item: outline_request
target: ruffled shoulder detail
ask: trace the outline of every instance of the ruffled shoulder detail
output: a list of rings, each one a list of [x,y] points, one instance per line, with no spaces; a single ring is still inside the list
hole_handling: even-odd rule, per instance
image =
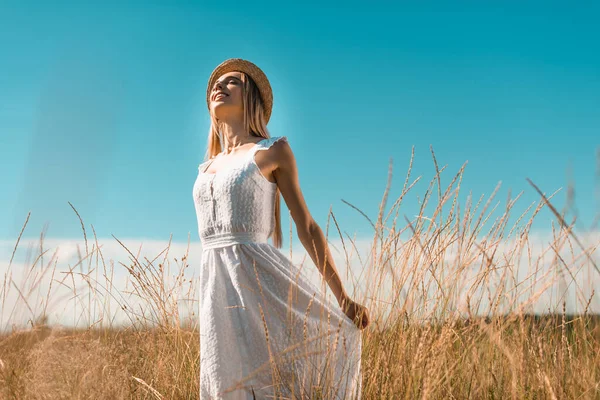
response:
[[[288,142],[287,136],[274,136],[262,141],[261,142],[257,144],[256,148],[257,152],[259,150],[265,150],[269,148],[275,143],[281,140]]]

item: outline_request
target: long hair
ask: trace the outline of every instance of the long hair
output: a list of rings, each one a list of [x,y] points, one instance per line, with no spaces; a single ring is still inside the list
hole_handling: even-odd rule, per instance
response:
[[[271,138],[265,122],[265,114],[261,97],[257,86],[250,76],[241,71],[242,91],[243,119],[243,128],[253,136],[264,138]],[[216,118],[211,107],[210,112],[211,123],[208,135],[208,145],[205,162],[222,151],[221,143],[219,134],[220,128],[220,123]],[[275,224],[272,234],[273,245],[277,248],[282,248],[282,238],[280,202],[280,192],[278,187],[276,187],[274,208]]]

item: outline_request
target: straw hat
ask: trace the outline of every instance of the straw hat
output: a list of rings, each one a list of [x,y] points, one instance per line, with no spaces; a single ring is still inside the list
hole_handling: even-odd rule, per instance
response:
[[[266,120],[265,122],[268,122],[270,118],[273,104],[273,96],[270,84],[264,72],[257,66],[251,62],[240,58],[232,58],[223,62],[216,67],[211,74],[208,83],[206,96],[207,98],[207,105],[210,112],[210,96],[214,83],[223,74],[234,71],[243,72],[250,76],[256,84],[258,88],[263,102]]]

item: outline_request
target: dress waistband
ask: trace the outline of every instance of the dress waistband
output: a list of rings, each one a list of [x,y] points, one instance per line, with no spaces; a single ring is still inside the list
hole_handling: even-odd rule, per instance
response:
[[[202,250],[224,247],[235,244],[269,243],[267,242],[268,236],[266,233],[258,232],[226,232],[224,233],[212,234],[208,236],[201,238]]]

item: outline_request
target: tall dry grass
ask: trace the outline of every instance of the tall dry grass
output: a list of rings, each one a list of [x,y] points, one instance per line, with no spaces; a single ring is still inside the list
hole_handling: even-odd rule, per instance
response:
[[[465,165],[454,175],[446,189],[441,184],[442,171],[432,151],[436,173],[423,196],[419,212],[415,218],[399,218],[402,202],[421,178],[410,181],[414,150],[401,194],[388,208],[388,198],[392,172],[391,165],[386,189],[375,221],[347,201],[372,224],[374,235],[369,254],[360,254],[357,242],[342,231],[334,215],[330,214],[345,261],[358,256],[360,275],[355,278],[366,291],[356,300],[369,308],[372,324],[363,332],[362,399],[463,398],[483,399],[600,398],[600,317],[590,311],[597,293],[593,285],[584,286],[577,277],[586,272],[586,280],[598,278],[597,242],[583,239],[551,202],[555,194],[546,195],[530,180],[532,190],[539,194],[539,202],[530,206],[509,227],[509,217],[520,195],[508,199],[500,215],[491,220],[499,204],[492,205],[498,189],[485,201],[483,196],[476,201],[469,195],[464,205],[458,200]],[[170,244],[152,260],[142,256],[115,238],[129,255],[128,263],[105,260],[95,230],[91,241],[80,217],[85,246],[75,265],[59,266],[55,257],[44,250],[42,234],[38,253],[27,271],[13,271],[11,262],[0,287],[2,320],[16,321],[27,315],[28,326],[8,322],[0,339],[0,397],[8,399],[198,399],[199,345],[197,313],[182,311],[181,304],[196,298],[195,280],[186,276],[188,252],[181,257],[170,257]],[[58,288],[67,289],[77,306],[72,313],[73,324],[86,325],[86,330],[47,325],[48,310],[66,299],[53,297]],[[542,250],[535,252],[530,226],[544,207],[555,216],[550,239]],[[118,289],[114,271],[124,268],[131,284],[128,290]],[[556,304],[543,315],[536,314],[534,305],[545,298]],[[304,398],[327,398],[327,388],[317,388]],[[117,312],[127,317],[127,324],[113,323]],[[575,298],[561,297],[566,289],[574,289]],[[557,299],[546,295],[558,286]],[[27,220],[15,246],[17,251]]]

